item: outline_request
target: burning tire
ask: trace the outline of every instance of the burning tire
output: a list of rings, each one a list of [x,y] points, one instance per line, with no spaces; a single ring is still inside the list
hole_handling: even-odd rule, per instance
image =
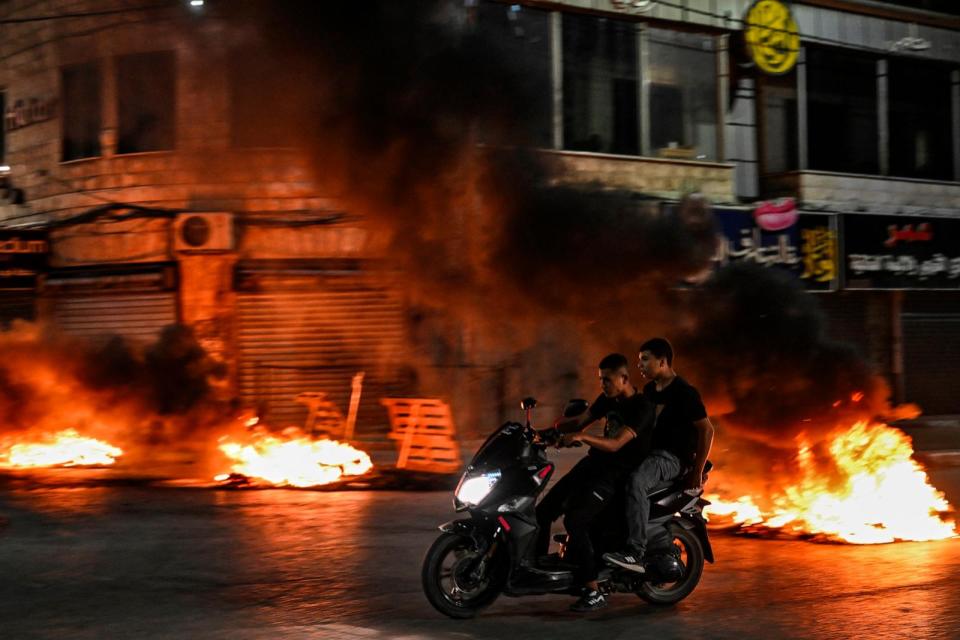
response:
[[[680,561],[683,567],[683,574],[679,579],[673,582],[662,583],[644,582],[636,594],[651,604],[662,605],[673,605],[685,598],[694,590],[698,583],[702,574],[705,562],[703,548],[696,535],[679,524],[674,523],[667,526],[673,538],[673,543],[680,551]]]
[[[422,583],[424,592],[431,605],[440,612],[452,618],[463,619],[473,617],[496,600],[505,584],[506,567],[501,553],[487,561],[480,572],[475,571],[481,559],[471,538],[451,533],[441,534],[426,553],[422,570]]]

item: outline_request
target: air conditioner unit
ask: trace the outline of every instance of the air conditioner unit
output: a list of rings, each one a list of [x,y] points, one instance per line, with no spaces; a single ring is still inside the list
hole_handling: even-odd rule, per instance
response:
[[[210,252],[229,251],[234,250],[234,244],[233,213],[184,213],[177,216],[174,223],[174,249],[179,252]]]

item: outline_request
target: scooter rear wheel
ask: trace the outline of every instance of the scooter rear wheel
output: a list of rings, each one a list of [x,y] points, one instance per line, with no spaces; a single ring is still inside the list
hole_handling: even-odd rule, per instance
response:
[[[668,525],[668,530],[673,539],[673,544],[680,550],[680,560],[684,567],[683,575],[677,581],[666,583],[644,582],[637,592],[638,596],[652,604],[667,606],[675,604],[689,595],[698,584],[703,571],[705,559],[702,545],[695,534],[676,523]]]
[[[436,610],[450,617],[461,619],[474,617],[482,610],[492,604],[499,595],[506,581],[506,565],[498,553],[487,561],[485,568],[480,576],[473,576],[473,570],[480,558],[473,542],[470,538],[451,533],[442,533],[426,553],[422,569],[422,586],[427,599]]]

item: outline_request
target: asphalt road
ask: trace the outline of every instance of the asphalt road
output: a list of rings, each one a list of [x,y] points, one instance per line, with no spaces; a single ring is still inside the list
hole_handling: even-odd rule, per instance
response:
[[[808,638],[960,638],[960,541],[862,546],[757,539],[718,534],[713,539],[718,562],[707,567],[700,587],[689,599],[671,609],[654,608],[629,595],[614,595],[609,609],[586,617],[568,612],[569,596],[501,598],[479,618],[468,621],[450,621],[432,610],[420,592],[419,569],[423,553],[436,534],[435,526],[453,516],[449,493],[265,491],[221,491],[120,486],[84,487],[40,487],[0,481],[0,560],[0,637],[10,640],[24,638],[118,639],[135,638],[323,638],[463,639],[480,638]],[[960,468],[933,471],[933,482],[960,505]]]

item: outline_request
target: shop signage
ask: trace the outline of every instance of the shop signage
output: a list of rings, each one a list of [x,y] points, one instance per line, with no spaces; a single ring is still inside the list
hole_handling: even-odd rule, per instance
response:
[[[34,288],[38,276],[46,271],[49,252],[49,245],[45,231],[22,231],[0,230],[0,289],[11,289]]]
[[[757,0],[748,10],[744,19],[744,37],[750,58],[765,74],[780,75],[790,72],[796,64],[798,58],[800,43],[797,25],[787,5],[777,0]]]
[[[815,290],[835,290],[839,282],[836,221],[834,216],[824,214],[798,213],[794,210],[794,221],[792,225],[769,231],[758,225],[754,215],[747,211],[715,209],[714,213],[717,227],[717,246],[713,261],[718,266],[738,261],[750,261],[764,266],[781,268],[789,271],[802,281],[806,289]]]
[[[57,98],[51,97],[47,98],[39,98],[19,99],[7,108],[4,114],[4,128],[8,132],[24,128],[31,125],[52,120],[56,114]]]
[[[960,245],[956,242],[960,235],[960,219],[953,219],[901,216],[851,215],[843,216],[843,249],[845,272],[845,287],[851,289],[960,289]]]
[[[627,12],[644,13],[649,11],[656,5],[656,0],[611,0],[611,4],[615,10]]]

